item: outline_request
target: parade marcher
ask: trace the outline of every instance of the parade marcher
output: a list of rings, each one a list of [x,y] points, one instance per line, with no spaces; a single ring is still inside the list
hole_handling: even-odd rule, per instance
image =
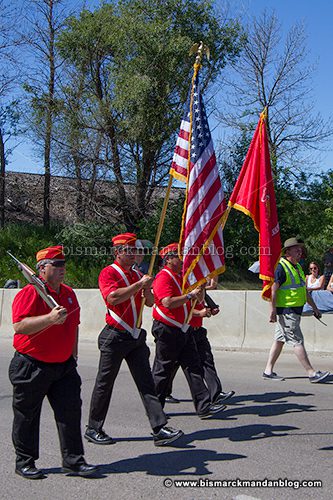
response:
[[[147,274],[148,272],[149,266],[148,262],[144,261],[145,251],[146,248],[149,249],[145,247],[142,241],[144,240],[136,239],[136,249],[137,249],[135,257],[135,262],[133,267],[138,270],[143,274]],[[148,241],[149,240],[145,240],[144,241]]]
[[[81,432],[81,400],[80,396],[81,380],[76,368],[78,329],[80,318],[80,309],[74,291],[63,283],[65,272],[65,257],[61,245],[40,250],[36,256],[40,277],[45,283],[49,293],[59,305],[51,310],[38,293],[33,285],[28,284],[15,297],[12,307],[13,326],[15,331],[13,344],[16,351],[9,368],[9,377],[13,387],[13,406],[14,416],[12,438],[16,453],[16,473],[27,479],[40,479],[45,477],[42,470],[36,468],[35,462],[39,457],[39,428],[42,403],[46,396],[53,410],[59,435],[62,458],[63,472],[81,476],[89,476],[95,473],[97,468],[85,463]]]
[[[203,299],[203,290],[199,286],[187,294],[183,294],[181,289],[182,277],[181,279],[182,263],[178,255],[178,243],[173,243],[162,249],[159,255],[163,258],[164,266],[155,278],[153,286],[155,301],[153,312],[153,325],[152,332],[156,342],[155,358],[153,366],[153,374],[156,391],[163,406],[164,405],[170,379],[176,363],[180,363],[190,388],[193,401],[198,416],[203,419],[210,418],[225,409],[224,404],[211,404],[210,396],[203,379],[203,372],[197,350],[192,335],[186,322],[191,306],[192,299]]]
[[[214,314],[203,302],[196,305],[196,310],[197,314],[192,316],[190,323],[193,336],[200,359],[201,365],[203,369],[203,377],[209,392],[211,402],[215,404],[227,402],[235,393],[235,391],[223,392],[222,388],[222,384],[215,367],[214,359],[210,343],[207,334],[207,330],[203,326],[203,318],[208,318],[219,313],[219,309],[214,309]]]
[[[322,381],[329,376],[329,372],[315,371],[310,362],[304,346],[304,341],[302,332],[300,328],[300,323],[303,307],[306,302],[311,306],[315,317],[320,318],[321,314],[306,288],[305,277],[303,270],[299,263],[301,258],[304,246],[303,242],[294,237],[286,240],[284,244],[284,257],[281,258],[275,272],[275,280],[272,286],[271,299],[271,307],[270,322],[277,322],[275,335],[273,344],[270,350],[269,357],[263,375],[263,379],[278,380],[284,380],[284,378],[276,374],[273,369],[285,343],[294,347],[294,351],[298,359],[306,371],[311,383],[317,383]]]
[[[126,233],[115,236],[112,240],[114,246],[115,262],[103,269],[99,276],[99,287],[107,307],[106,318],[106,325],[98,337],[98,345],[100,352],[100,362],[95,384],[92,395],[90,408],[89,421],[85,434],[87,440],[96,444],[106,445],[114,442],[112,438],[104,432],[103,427],[110,403],[114,383],[119,371],[122,361],[126,360],[141,397],[153,431],[154,445],[159,446],[168,445],[183,435],[182,431],[166,427],[167,419],[155,391],[149,360],[150,351],[146,343],[146,331],[136,327],[143,292],[147,306],[152,306],[154,300],[151,290],[152,277],[143,275],[134,269],[136,249],[136,235],[132,233]]]
[[[214,403],[224,403],[232,397],[235,393],[234,391],[224,392],[223,393],[221,381],[216,370],[214,359],[210,343],[207,334],[207,329],[203,327],[203,318],[208,318],[219,313],[219,308],[214,308],[213,310],[201,303],[196,305],[196,308],[190,321],[191,329],[200,359],[203,370],[203,377],[208,390],[210,394],[210,400]],[[175,376],[180,365],[176,364],[175,368],[171,376],[171,381],[168,386],[167,395],[165,399],[165,403],[173,403],[176,401],[169,400],[170,398],[175,399],[171,396],[172,388],[172,383]]]

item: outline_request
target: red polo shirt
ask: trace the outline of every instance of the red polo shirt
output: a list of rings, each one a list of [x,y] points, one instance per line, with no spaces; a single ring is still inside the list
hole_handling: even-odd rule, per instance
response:
[[[67,285],[61,284],[59,295],[48,286],[49,294],[53,296],[57,303],[67,309],[67,316],[66,321],[62,324],[50,326],[43,330],[31,335],[26,335],[23,333],[14,333],[13,347],[19,352],[30,356],[41,361],[53,363],[66,361],[71,355],[76,341],[77,329],[80,322],[80,308],[74,291]],[[13,323],[17,323],[27,317],[33,317],[48,314],[51,310],[50,308],[39,295],[33,285],[29,284],[22,289],[15,297],[12,306],[12,319]]]
[[[195,328],[200,327],[203,325],[203,318],[199,316],[195,316],[193,315],[190,321],[190,325]],[[204,302],[203,304],[202,302],[196,304],[195,309],[200,311],[205,308]]]
[[[184,324],[187,318],[191,305],[189,300],[185,305],[185,308],[181,306],[177,308],[169,309],[162,305],[162,301],[164,298],[171,297],[177,297],[183,295],[181,291],[182,281],[181,276],[175,273],[166,266],[157,274],[153,284],[153,290],[156,306],[168,317],[182,324]],[[158,312],[154,307],[153,309],[153,318],[171,326],[175,326],[170,323],[162,316]],[[177,282],[179,286],[175,283]]]
[[[107,308],[113,311],[132,328],[136,326],[135,324],[131,301],[129,298],[123,302],[116,305],[110,305],[107,301],[107,296],[113,291],[115,291],[119,288],[123,288],[128,286],[123,278],[116,268],[109,265],[100,272],[99,279],[99,287]],[[126,270],[117,263],[115,263],[125,275],[128,281],[129,285],[133,284],[139,281],[140,277],[139,274],[132,269]],[[124,326],[120,324],[107,312],[105,317],[106,323],[119,329],[124,330]],[[134,297],[135,306],[137,315],[139,314],[141,304],[142,296],[141,290],[139,290]]]

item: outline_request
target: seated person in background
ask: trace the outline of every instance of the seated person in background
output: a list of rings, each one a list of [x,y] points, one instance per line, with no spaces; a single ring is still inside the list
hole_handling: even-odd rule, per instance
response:
[[[324,288],[327,289],[328,283],[331,277],[333,270],[333,247],[331,247],[324,255],[323,259],[324,265],[324,271],[325,281]]]
[[[315,290],[324,290],[324,285],[325,277],[326,276],[318,274],[320,273],[319,265],[315,262],[314,261],[309,263],[309,270],[310,274],[306,276],[306,285],[307,289],[312,291]]]
[[[328,283],[326,290],[329,291],[333,292],[333,274],[332,274]]]
[[[4,286],[5,289],[12,289],[19,288],[19,280],[14,280],[11,279],[7,280]]]

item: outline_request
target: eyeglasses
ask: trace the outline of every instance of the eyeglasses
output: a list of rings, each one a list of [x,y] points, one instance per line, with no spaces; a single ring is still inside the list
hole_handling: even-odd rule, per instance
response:
[[[51,266],[58,268],[65,267],[65,261],[62,261],[58,260],[60,261],[55,261],[50,263]]]

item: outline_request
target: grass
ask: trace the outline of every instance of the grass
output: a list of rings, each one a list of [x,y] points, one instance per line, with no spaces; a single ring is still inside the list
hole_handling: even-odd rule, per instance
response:
[[[8,279],[19,279],[24,287],[25,280],[15,264],[5,251],[9,250],[17,258],[34,269],[36,264],[35,253],[40,249],[61,242],[67,246],[78,245],[92,246],[98,248],[110,245],[110,229],[106,229],[98,231],[94,225],[80,226],[82,232],[78,233],[74,227],[61,228],[56,226],[46,230],[42,227],[29,224],[10,224],[0,231],[0,287],[2,287]],[[98,288],[98,277],[101,269],[110,263],[110,256],[69,255],[66,268],[66,283],[75,288]],[[227,262],[227,271],[219,277],[219,289],[238,290],[261,290],[262,284],[257,275],[238,267],[237,263],[232,262],[232,264]]]

